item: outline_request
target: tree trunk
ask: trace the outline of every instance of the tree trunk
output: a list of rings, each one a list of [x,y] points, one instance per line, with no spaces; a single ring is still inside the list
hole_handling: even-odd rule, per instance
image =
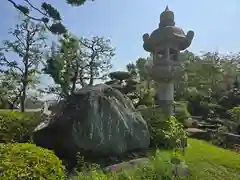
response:
[[[30,47],[29,42],[29,34],[28,32],[28,36],[27,43],[26,52],[23,58],[24,66],[25,68],[22,81],[22,86],[23,84],[22,90],[22,94],[20,98],[20,104],[21,112],[25,112],[25,104],[26,94],[28,83],[28,79],[29,63],[29,45]]]
[[[73,94],[76,88],[77,79],[79,75],[79,66],[77,62],[76,67],[73,78],[72,79],[72,85],[71,90],[71,94]]]
[[[28,73],[27,72],[29,71],[26,71],[24,75],[24,80],[23,85],[22,94],[20,98],[20,104],[21,112],[25,112],[25,101],[26,97],[27,83],[27,77],[28,79],[27,75]]]
[[[92,86],[94,81],[93,69],[94,68],[90,67],[90,78],[89,85]]]
[[[89,85],[92,86],[94,82],[94,66],[93,68],[94,64],[94,61],[95,55],[92,55],[91,60],[89,64],[90,72],[90,76]]]
[[[25,103],[26,95],[26,91],[23,91],[23,93],[20,99],[20,104],[21,112],[25,112]]]

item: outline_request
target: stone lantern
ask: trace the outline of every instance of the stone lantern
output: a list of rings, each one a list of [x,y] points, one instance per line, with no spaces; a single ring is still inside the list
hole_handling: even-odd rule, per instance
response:
[[[147,34],[147,33],[143,35],[143,40],[144,42],[143,47],[146,51],[151,53],[152,60],[151,66],[152,67],[148,67],[148,71],[153,79],[156,83],[157,98],[157,102],[165,113],[169,116],[173,115],[174,89],[174,82],[179,74],[177,72],[180,66],[179,59],[179,55],[181,50],[187,49],[190,45],[193,39],[194,35],[194,31],[188,31],[186,35],[181,28],[175,26],[174,16],[173,12],[169,10],[168,5],[165,10],[161,13],[160,18],[160,22],[158,28],[151,33],[151,35]]]

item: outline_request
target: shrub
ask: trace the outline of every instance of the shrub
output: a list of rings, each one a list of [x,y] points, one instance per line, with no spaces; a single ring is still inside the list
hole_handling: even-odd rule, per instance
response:
[[[230,111],[232,118],[232,120],[238,124],[240,124],[240,106],[239,106],[232,108]]]
[[[226,109],[220,105],[217,104],[204,102],[202,100],[201,105],[199,109],[201,112],[202,116],[206,118],[210,116],[212,116],[209,118],[222,117],[226,117],[226,113],[227,113]]]
[[[224,93],[219,101],[219,104],[228,109],[232,109],[234,107],[238,106],[240,103],[240,89],[238,88],[235,88],[231,89]]]
[[[191,115],[190,114],[188,111],[188,106],[187,102],[177,102],[175,106],[175,116],[177,120],[183,124],[184,124],[184,121],[188,119]]]
[[[177,121],[175,117],[167,118],[165,117],[159,108],[155,109],[150,108],[142,111],[142,114],[145,120],[147,121],[151,136],[151,146],[155,147],[159,147],[170,148],[170,149],[175,148],[181,145],[186,138],[186,134],[183,128],[183,125]]]
[[[230,111],[231,116],[231,120],[236,124],[234,125],[236,126],[232,127],[232,130],[239,134],[240,134],[240,106],[239,106],[232,108]]]
[[[0,144],[0,149],[1,159],[0,163],[1,175],[1,180],[10,180],[14,179],[35,180],[45,179],[52,180],[63,180],[65,177],[65,171],[64,167],[61,161],[56,157],[52,151],[38,147],[32,144],[24,143],[9,143],[5,144]]]
[[[195,89],[193,92],[193,90],[188,92],[186,99],[189,103],[188,109],[191,115],[198,116],[202,115],[201,114],[201,112],[199,110],[201,105],[200,102],[204,101],[206,99],[205,95],[201,92]]]
[[[0,142],[1,142],[5,143],[14,141],[17,142],[25,142],[29,140],[30,139],[30,135],[33,129],[40,123],[41,117],[41,113],[39,112],[30,113],[30,112],[23,113],[16,111],[7,111],[3,112],[0,112]]]

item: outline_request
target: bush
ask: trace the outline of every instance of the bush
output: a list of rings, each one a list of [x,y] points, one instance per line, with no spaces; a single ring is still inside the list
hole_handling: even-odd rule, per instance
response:
[[[235,124],[234,128],[233,126],[232,129],[235,133],[240,134],[240,106],[238,106],[233,108],[230,110],[231,118],[231,119]]]
[[[194,91],[189,91],[187,95],[186,99],[189,103],[188,109],[191,115],[195,116],[199,116],[202,115],[200,111],[199,111],[201,104],[199,103],[207,99],[205,95],[201,92],[195,89]]]
[[[186,137],[186,134],[183,128],[183,125],[177,121],[175,117],[167,118],[163,115],[160,109],[159,108],[157,109],[146,109],[142,111],[142,114],[148,125],[150,131],[151,137],[151,146],[156,147],[162,147],[172,149],[172,148],[176,148],[182,145],[184,139],[185,141]]]
[[[239,106],[232,108],[230,111],[232,118],[232,120],[238,124],[240,124],[240,106]]]
[[[1,159],[0,164],[1,176],[1,180],[11,180],[16,179],[16,180],[20,179],[27,180],[38,180],[42,179],[55,180],[63,180],[65,177],[65,171],[64,167],[61,161],[56,157],[52,151],[38,147],[32,144],[22,143],[8,143],[6,144],[0,144],[0,149]]]
[[[220,100],[219,99],[219,104],[228,109],[232,109],[234,107],[238,106],[240,103],[240,89],[238,88],[234,88],[232,89],[231,89],[223,94]]]
[[[30,113],[30,112],[23,113],[16,111],[6,111],[4,112],[0,112],[0,143],[15,142],[25,142],[29,140],[30,140],[30,135],[33,129],[40,123],[41,117],[41,113],[39,112]]]
[[[184,121],[188,119],[191,115],[190,114],[188,111],[188,106],[187,102],[177,102],[175,106],[175,116],[177,120],[183,124],[184,124]]]
[[[201,111],[203,117],[206,118],[210,116],[212,116],[209,118],[214,118],[219,117],[223,118],[226,117],[227,113],[226,109],[220,105],[212,103],[202,102],[201,101],[201,105],[199,110]]]

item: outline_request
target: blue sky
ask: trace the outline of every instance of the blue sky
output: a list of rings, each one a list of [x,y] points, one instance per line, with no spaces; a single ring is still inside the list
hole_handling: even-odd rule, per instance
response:
[[[130,62],[134,62],[137,58],[148,56],[148,53],[143,50],[142,45],[142,36],[145,32],[150,33],[158,26],[160,14],[168,4],[170,10],[174,11],[175,17],[176,25],[182,28],[186,33],[189,29],[195,31],[195,37],[189,50],[194,52],[207,51],[232,52],[236,52],[240,51],[239,41],[240,43],[240,20],[240,0],[230,0],[226,1],[222,0],[203,0],[199,1],[189,0],[106,0],[95,0],[95,2],[89,2],[81,7],[72,7],[66,4],[64,0],[48,0],[59,9],[65,24],[70,32],[78,36],[90,37],[93,36],[104,36],[111,39],[113,47],[116,47],[116,55],[113,59],[114,70],[124,69],[126,64]],[[6,1],[2,0],[0,6],[0,20],[1,24],[0,35],[0,40],[4,40],[8,37],[7,33],[9,28],[14,27],[15,22],[17,22],[16,18],[17,14],[16,10]],[[37,5],[44,0],[32,0]],[[17,1],[22,3],[22,0]]]

